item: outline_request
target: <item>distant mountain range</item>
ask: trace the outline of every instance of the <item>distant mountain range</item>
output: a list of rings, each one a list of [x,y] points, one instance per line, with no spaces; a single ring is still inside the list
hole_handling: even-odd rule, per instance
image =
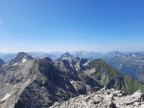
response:
[[[127,76],[119,72],[105,62],[104,60],[100,59],[93,60],[91,61],[85,58],[81,58],[72,55],[68,53],[65,53],[58,59],[54,61],[47,57],[41,58],[34,58],[24,52],[20,52],[17,56],[8,63],[1,66],[0,71],[0,106],[4,108],[37,108],[35,107],[42,108],[40,107],[46,108],[52,106],[56,102],[62,102],[74,97],[85,94],[91,94],[104,87],[107,89],[115,88],[116,89],[125,91],[125,94],[131,94],[140,89],[143,91],[144,89],[144,85],[135,79],[129,76]]]
[[[49,57],[53,60],[55,60],[59,58],[63,53],[61,52],[53,52],[49,53],[37,52],[27,52],[27,54],[28,54],[34,58],[38,58]],[[17,54],[15,53],[0,53],[0,57],[4,62],[8,63],[9,62],[17,56]]]
[[[27,52],[27,54],[28,54],[34,58],[38,58],[47,57],[51,58],[52,60],[56,60],[64,53],[62,52],[51,52],[47,53],[39,52]],[[104,54],[95,52],[89,52],[79,51],[77,52],[70,52],[70,54],[71,54],[78,57],[82,58],[86,58],[90,60],[93,60],[97,58],[101,58],[105,55]],[[9,62],[16,57],[17,54],[15,53],[0,53],[0,57],[3,61],[8,62]]]
[[[104,57],[103,58],[104,60],[113,67],[119,71],[125,74],[133,77],[144,83],[144,53],[131,53],[125,54],[118,52],[113,52],[108,54]]]
[[[94,52],[88,52],[80,51],[78,52],[70,52],[70,54],[76,57],[83,58],[85,58],[89,60],[99,59],[100,58],[107,62],[110,65],[120,72],[133,77],[144,83],[144,53],[140,52],[134,52],[132,53],[128,52],[124,53],[116,51],[111,52],[106,54]],[[60,52],[52,52],[48,53],[36,52],[28,52],[28,54],[34,58],[39,58],[48,57],[52,59],[52,61],[54,61],[60,58],[60,56],[64,53]],[[17,54],[8,54],[0,53],[0,57],[3,61],[7,63],[9,62],[16,57]]]

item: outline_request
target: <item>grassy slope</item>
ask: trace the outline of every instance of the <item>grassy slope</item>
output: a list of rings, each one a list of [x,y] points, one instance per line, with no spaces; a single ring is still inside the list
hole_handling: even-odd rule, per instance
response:
[[[125,75],[119,72],[106,63],[102,60],[100,59],[96,59],[98,60],[95,60],[89,63],[90,64],[86,67],[90,69],[91,68],[95,68],[95,72],[90,75],[90,77],[96,80],[99,84],[108,88],[115,88],[120,89],[124,91],[129,94],[131,94],[137,90],[139,89],[144,90],[144,84],[143,86],[140,82],[133,78]]]

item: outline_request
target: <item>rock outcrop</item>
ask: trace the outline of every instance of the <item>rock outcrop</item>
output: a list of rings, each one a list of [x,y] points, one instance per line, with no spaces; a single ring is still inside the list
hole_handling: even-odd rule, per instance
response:
[[[144,94],[139,90],[134,93],[135,94],[129,95],[125,95],[125,93],[119,90],[113,89],[107,89],[107,90],[104,88],[94,93],[86,95],[81,95],[77,97],[73,98],[70,99],[70,100],[60,103],[57,102],[52,106],[49,108],[144,108]]]

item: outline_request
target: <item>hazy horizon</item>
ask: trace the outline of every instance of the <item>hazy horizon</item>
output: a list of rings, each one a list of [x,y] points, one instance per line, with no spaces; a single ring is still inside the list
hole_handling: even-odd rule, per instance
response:
[[[96,52],[110,52],[115,50],[122,51],[134,51],[143,52],[144,50],[144,0],[137,1],[133,0],[118,0],[120,1],[110,0],[108,1],[104,0],[97,1],[97,0],[68,0],[45,0],[41,1],[37,0],[28,0],[22,1],[16,0],[10,1],[12,0],[0,0],[0,40],[1,38],[0,47],[0,52],[50,52],[54,51],[63,52],[79,51]]]
[[[70,53],[77,53],[81,52],[92,53],[98,53],[105,54],[114,52],[127,53],[144,53],[144,51],[121,51],[117,50],[113,50],[111,51],[104,52],[98,51],[49,51],[45,52],[39,51],[25,51],[11,52],[0,52],[0,53],[5,54],[16,54],[20,52],[31,53],[62,53],[62,54],[67,52]]]

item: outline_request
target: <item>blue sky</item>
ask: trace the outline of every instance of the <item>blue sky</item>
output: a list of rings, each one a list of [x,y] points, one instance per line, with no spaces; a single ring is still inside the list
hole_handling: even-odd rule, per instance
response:
[[[114,50],[125,51],[144,51],[144,0],[0,0],[0,52],[8,52],[31,51],[39,51],[43,52],[58,51],[94,51],[105,52]]]

